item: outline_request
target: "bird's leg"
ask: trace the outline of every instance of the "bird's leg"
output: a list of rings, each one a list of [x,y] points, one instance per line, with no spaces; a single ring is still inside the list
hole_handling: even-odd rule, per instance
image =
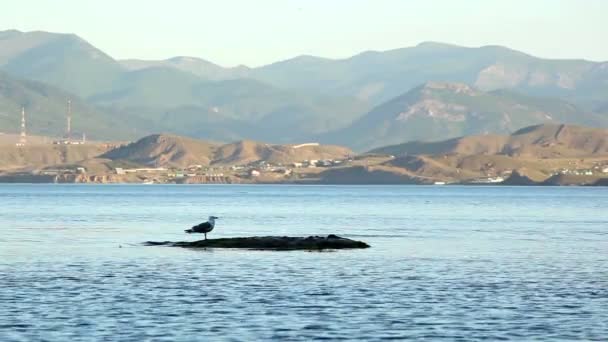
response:
[[[204,237],[205,235],[204,239],[207,240],[207,233],[204,233]]]

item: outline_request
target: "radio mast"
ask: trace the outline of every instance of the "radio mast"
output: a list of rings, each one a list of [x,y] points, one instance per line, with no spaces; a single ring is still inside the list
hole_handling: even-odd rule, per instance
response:
[[[22,107],[21,116],[21,129],[19,141],[16,145],[19,146],[25,146],[27,142],[26,126],[25,109],[26,108]]]
[[[67,121],[66,134],[65,139],[69,142],[71,138],[71,99],[68,99],[67,104]]]

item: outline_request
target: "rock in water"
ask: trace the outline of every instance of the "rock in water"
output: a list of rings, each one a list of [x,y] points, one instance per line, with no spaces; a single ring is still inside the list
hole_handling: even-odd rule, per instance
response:
[[[265,250],[314,250],[337,249],[358,249],[369,248],[370,246],[364,242],[340,237],[332,234],[326,237],[319,236],[299,237],[280,237],[276,236],[224,238],[203,240],[188,242],[157,242],[149,241],[144,244],[148,246],[164,246],[194,248],[235,248]]]

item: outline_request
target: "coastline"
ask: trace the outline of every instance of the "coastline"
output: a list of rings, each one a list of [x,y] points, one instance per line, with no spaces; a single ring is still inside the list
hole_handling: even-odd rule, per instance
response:
[[[64,182],[42,181],[31,182],[19,181],[4,181],[0,179],[0,186],[5,185],[49,185],[53,184],[60,185],[103,185],[114,186],[118,185],[133,186],[165,186],[169,185],[174,186],[198,186],[202,185],[213,186],[232,186],[237,185],[250,186],[254,185],[261,186],[291,186],[295,185],[300,186],[410,186],[433,187],[603,187],[608,186],[608,179],[603,178],[598,181],[593,183],[569,184],[550,183],[544,182],[529,184],[486,183],[488,184],[476,183],[458,182],[446,184],[416,183],[388,183],[366,182],[338,183],[301,181],[295,182],[247,182],[225,183],[180,183],[176,182],[154,183],[130,182]]]

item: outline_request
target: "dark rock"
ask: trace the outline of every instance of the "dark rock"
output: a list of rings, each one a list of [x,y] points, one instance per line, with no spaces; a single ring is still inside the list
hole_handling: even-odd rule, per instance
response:
[[[370,246],[364,242],[343,238],[332,234],[326,237],[317,236],[301,237],[280,237],[274,236],[225,238],[202,240],[190,242],[159,242],[149,241],[143,244],[149,246],[165,246],[191,248],[235,248],[265,250],[314,250],[337,249],[358,249],[369,248]]]
[[[512,172],[512,173],[508,178],[501,183],[503,185],[520,185],[524,186],[535,185],[539,185],[539,182],[537,182],[527,175],[524,171],[520,170],[516,170]]]
[[[600,179],[593,184],[596,186],[608,186],[608,178],[602,178]]]

